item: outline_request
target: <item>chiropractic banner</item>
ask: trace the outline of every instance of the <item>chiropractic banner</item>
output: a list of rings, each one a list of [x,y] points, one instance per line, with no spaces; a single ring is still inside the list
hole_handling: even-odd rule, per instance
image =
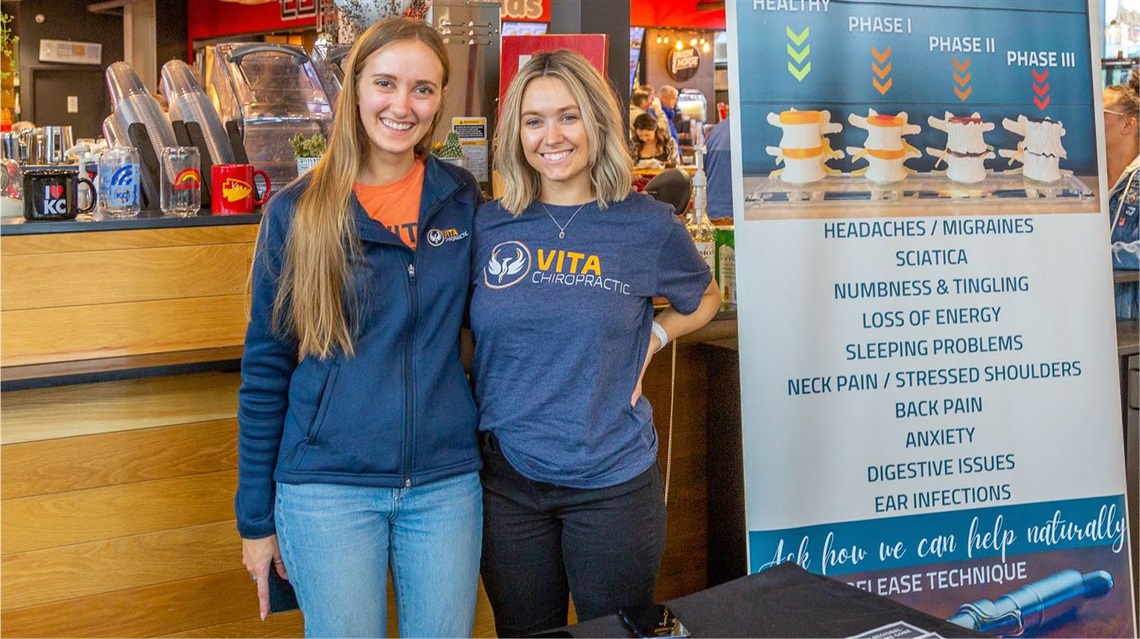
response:
[[[788,561],[977,630],[1002,635],[1135,637],[1124,491],[1124,461],[1105,193],[1098,57],[1091,56],[1096,11],[1084,0],[742,0],[727,3],[728,19],[748,552],[751,573]]]

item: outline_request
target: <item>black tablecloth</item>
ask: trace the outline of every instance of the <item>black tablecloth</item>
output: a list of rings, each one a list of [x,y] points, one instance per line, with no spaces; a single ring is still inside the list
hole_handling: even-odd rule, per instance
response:
[[[785,563],[761,572],[731,581],[710,589],[665,602],[694,637],[853,637],[900,621],[926,632],[935,632],[943,637],[988,637],[838,581],[809,573],[793,563]],[[616,614],[559,629],[574,637],[630,637]],[[884,633],[883,637],[914,637],[919,633],[910,631],[902,634]]]

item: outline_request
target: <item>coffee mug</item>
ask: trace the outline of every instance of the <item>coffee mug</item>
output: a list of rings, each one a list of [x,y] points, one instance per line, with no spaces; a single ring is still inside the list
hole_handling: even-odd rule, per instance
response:
[[[86,207],[80,208],[79,203],[78,186],[85,183],[92,194],[96,191],[93,183],[89,178],[79,176],[76,170],[62,169],[33,169],[23,172],[24,216],[29,221],[74,219],[80,212],[90,213],[95,204],[95,198],[89,198]]]
[[[271,189],[270,178],[266,172],[255,168],[250,164],[215,164],[211,171],[211,208],[213,213],[218,215],[251,214],[256,206],[261,206],[268,200]],[[254,175],[260,175],[265,181],[264,192],[261,199],[254,199]]]

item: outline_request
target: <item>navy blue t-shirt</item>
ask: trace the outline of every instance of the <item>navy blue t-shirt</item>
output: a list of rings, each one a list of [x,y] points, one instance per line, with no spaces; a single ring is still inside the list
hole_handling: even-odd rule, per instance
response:
[[[681,221],[673,215],[669,207],[641,194],[633,194],[601,211],[595,202],[586,204],[567,226],[578,206],[545,206],[565,229],[565,239],[541,203],[536,201],[515,219],[495,201],[482,205],[476,214],[471,325],[476,344],[473,373],[481,430],[493,431],[511,465],[529,479],[575,488],[601,488],[623,483],[645,471],[656,460],[657,444],[650,405],[643,396],[631,408],[630,401],[648,347],[654,296],[666,297],[681,314],[695,311],[712,277]]]

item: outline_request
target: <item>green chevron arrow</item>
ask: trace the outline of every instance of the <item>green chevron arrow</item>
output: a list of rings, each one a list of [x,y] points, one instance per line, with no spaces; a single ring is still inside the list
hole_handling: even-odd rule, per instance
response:
[[[801,52],[797,52],[790,43],[787,46],[787,54],[794,59],[797,64],[802,64],[804,60],[810,53],[810,45],[806,45]]]
[[[802,81],[811,71],[811,62],[809,62],[800,70],[789,61],[787,65],[788,70],[798,81]]]
[[[792,42],[798,46],[803,44],[803,43],[809,35],[810,27],[805,27],[801,33],[797,34],[789,27],[786,27],[786,34]]]

